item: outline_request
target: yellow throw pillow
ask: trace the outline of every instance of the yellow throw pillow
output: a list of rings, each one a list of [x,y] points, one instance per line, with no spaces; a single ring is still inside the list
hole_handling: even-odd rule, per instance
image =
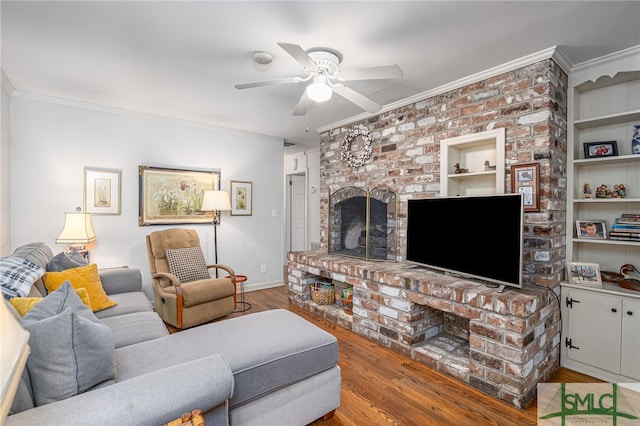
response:
[[[43,299],[42,297],[14,297],[9,301],[20,315],[23,316],[27,313]],[[82,301],[87,307],[91,308],[90,297],[86,289],[84,288],[74,289]]]
[[[117,305],[117,303],[109,299],[102,286],[98,271],[96,264],[91,264],[86,266],[68,269],[60,272],[46,272],[43,277],[43,281],[49,293],[54,291],[68,280],[74,289],[85,288],[89,295],[91,309],[95,312]]]

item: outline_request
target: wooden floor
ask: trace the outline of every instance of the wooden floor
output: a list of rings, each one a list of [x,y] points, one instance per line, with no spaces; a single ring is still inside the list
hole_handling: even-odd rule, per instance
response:
[[[518,409],[489,396],[461,382],[439,373],[405,356],[398,354],[367,339],[289,304],[285,286],[246,293],[246,300],[252,304],[252,308],[244,313],[233,313],[231,317],[277,308],[284,308],[296,313],[336,336],[339,343],[339,364],[342,373],[341,404],[334,417],[327,421],[319,420],[313,422],[312,426],[367,425],[510,425],[536,425],[537,419],[535,399],[526,409]],[[567,369],[561,368],[551,381],[572,383],[599,382],[598,380]]]

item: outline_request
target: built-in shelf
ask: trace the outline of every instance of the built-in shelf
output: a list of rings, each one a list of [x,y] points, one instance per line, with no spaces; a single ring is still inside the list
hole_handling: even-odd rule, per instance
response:
[[[442,140],[440,144],[441,159],[440,163],[441,171],[441,196],[459,196],[497,194],[504,193],[505,165],[505,128],[496,129]],[[455,173],[455,164],[468,171],[462,173]],[[489,162],[490,169],[488,171],[485,162]]]

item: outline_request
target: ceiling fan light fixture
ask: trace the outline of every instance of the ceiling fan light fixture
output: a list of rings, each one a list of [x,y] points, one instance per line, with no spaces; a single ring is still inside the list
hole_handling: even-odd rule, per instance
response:
[[[314,82],[307,87],[306,92],[308,98],[313,101],[318,102],[324,102],[330,99],[333,91],[331,87],[327,84],[325,76],[319,75],[314,78]]]

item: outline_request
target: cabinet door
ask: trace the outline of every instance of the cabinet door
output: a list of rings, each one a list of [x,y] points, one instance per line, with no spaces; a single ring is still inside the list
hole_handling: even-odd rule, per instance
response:
[[[565,338],[571,340],[571,346],[567,350],[567,358],[615,373],[620,373],[621,329],[622,298],[614,297],[571,289],[568,293],[572,306],[568,311],[568,332]]]
[[[640,300],[623,300],[622,325],[622,344],[621,367],[621,374],[636,379],[640,380]]]

